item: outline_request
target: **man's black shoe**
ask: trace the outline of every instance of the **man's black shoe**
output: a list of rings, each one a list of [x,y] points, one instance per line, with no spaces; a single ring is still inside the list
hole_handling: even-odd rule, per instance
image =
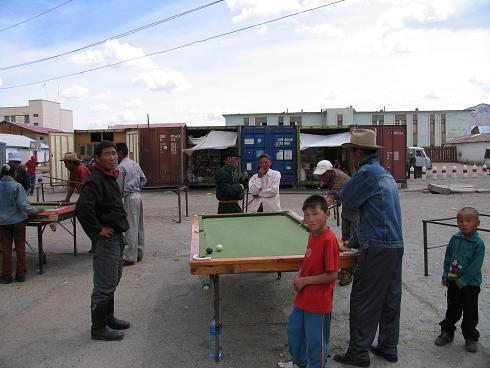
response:
[[[389,362],[395,363],[399,360],[398,359],[397,355],[388,354],[383,352],[378,348],[380,347],[374,347],[374,346],[370,349],[372,353],[378,356],[382,357]]]
[[[118,319],[112,316],[108,316],[107,324],[111,329],[116,330],[124,330],[130,328],[130,323],[127,321]]]
[[[346,353],[342,354],[338,354],[334,355],[334,360],[340,363],[345,365],[349,365],[361,367],[369,367],[370,365],[370,361],[368,360],[364,360],[356,359],[351,357]]]
[[[124,260],[123,262],[123,266],[131,266],[135,264],[135,262]]]

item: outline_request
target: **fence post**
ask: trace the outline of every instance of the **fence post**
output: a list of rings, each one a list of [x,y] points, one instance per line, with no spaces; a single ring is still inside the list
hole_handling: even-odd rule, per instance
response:
[[[423,224],[423,239],[424,245],[423,243],[424,249],[424,274],[426,277],[429,276],[428,269],[428,254],[427,235],[427,224],[425,220],[422,220]]]

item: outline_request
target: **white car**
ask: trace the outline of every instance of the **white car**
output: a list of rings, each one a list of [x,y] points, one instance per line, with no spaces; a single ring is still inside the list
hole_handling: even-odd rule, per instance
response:
[[[409,157],[415,157],[415,164],[414,168],[421,168],[425,166],[427,170],[433,169],[432,168],[432,164],[430,159],[425,152],[424,148],[420,147],[408,147],[408,153]]]

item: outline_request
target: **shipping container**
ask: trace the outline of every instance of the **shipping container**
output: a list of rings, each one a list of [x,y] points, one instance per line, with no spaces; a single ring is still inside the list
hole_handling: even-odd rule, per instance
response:
[[[139,163],[148,180],[147,186],[178,186],[184,184],[185,163],[183,150],[187,145],[185,124],[168,124],[167,126],[154,128],[138,128],[140,150]]]
[[[281,185],[288,185],[292,186],[297,184],[296,180],[297,176],[297,132],[296,127],[290,126],[242,126],[240,130],[241,156],[241,165],[242,171],[247,171],[250,176],[258,172],[258,158],[261,154],[265,153],[271,156],[273,169],[281,172]]]
[[[224,149],[220,146],[215,147],[217,148],[210,148],[193,151],[191,155],[187,155],[187,168],[185,177],[186,183],[190,186],[215,186],[215,173],[223,164],[224,159],[223,154]],[[235,133],[236,135],[235,146],[238,142],[238,127],[186,127],[189,148],[192,146],[191,138],[200,138],[206,136],[212,131]],[[220,142],[214,142],[219,145],[220,145]]]
[[[401,183],[402,187],[405,187],[407,183],[407,160],[406,155],[407,149],[406,126],[402,125],[365,126],[358,126],[358,128],[369,129],[376,131],[376,143],[384,148],[379,151],[381,165],[393,176],[398,183]]]
[[[59,133],[49,132],[49,145],[50,157],[49,161],[50,179],[50,185],[57,184],[63,184],[69,179],[69,173],[62,161],[63,157],[66,152],[75,152],[74,143],[74,133]]]
[[[310,147],[305,149],[301,149],[301,133],[315,135],[322,137],[340,133],[344,133],[349,132],[349,128],[330,128],[308,127],[299,127],[298,148],[298,179],[299,185],[310,186],[319,186],[319,178],[314,176],[313,173],[318,162],[322,160],[329,160],[335,168],[346,170],[345,154],[344,156],[342,146],[328,147]]]
[[[74,139],[75,151],[78,155],[84,162],[88,162],[92,158],[94,154],[94,149],[97,144],[105,140],[111,141],[115,143],[127,143],[126,136],[126,129],[100,129],[98,130],[74,130]]]

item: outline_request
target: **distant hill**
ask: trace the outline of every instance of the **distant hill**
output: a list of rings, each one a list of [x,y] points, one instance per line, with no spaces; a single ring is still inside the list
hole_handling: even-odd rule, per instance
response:
[[[468,108],[465,110],[475,110],[471,112],[472,124],[473,125],[478,125],[489,126],[490,124],[490,104],[481,103],[473,107]]]

